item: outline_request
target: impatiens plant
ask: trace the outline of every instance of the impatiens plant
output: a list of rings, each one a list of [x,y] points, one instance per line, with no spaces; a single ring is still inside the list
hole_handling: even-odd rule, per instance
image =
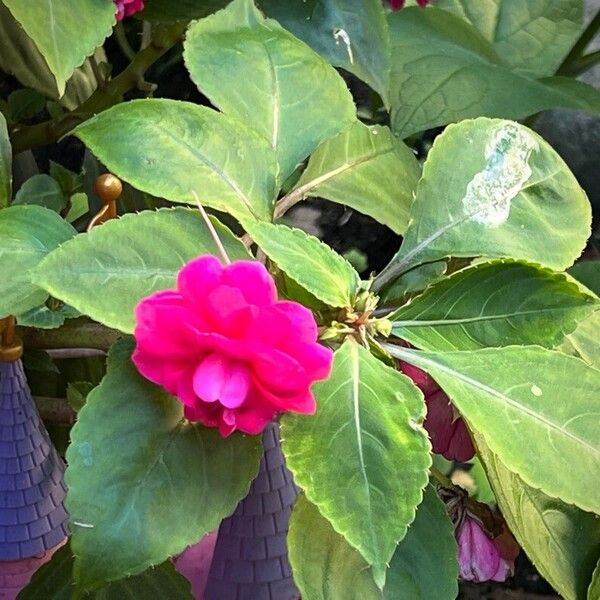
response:
[[[593,214],[585,192],[556,151],[529,126],[539,111],[558,107],[600,112],[600,93],[569,76],[594,63],[584,51],[600,20],[582,32],[583,1],[525,3],[436,0],[408,4],[375,0],[286,0],[180,1],[49,0],[43,3],[0,0],[0,22],[9,49],[0,66],[37,109],[31,114],[10,97],[3,103],[0,126],[0,318],[15,315],[26,349],[94,349],[108,352],[98,378],[79,369],[63,386],[76,416],[65,453],[71,538],[22,593],[22,598],[51,597],[59,589],[76,595],[128,594],[140,584],[181,599],[191,595],[169,562],[211,532],[237,537],[236,558],[264,561],[247,575],[218,543],[205,597],[334,600],[456,599],[459,580],[501,582],[512,575],[519,547],[566,600],[598,600],[600,587],[600,298],[600,260],[575,264],[588,244]],[[402,237],[383,270],[358,272],[345,256],[302,228],[292,209],[308,198],[319,198],[365,215]],[[67,138],[84,155],[77,173],[49,160],[43,149]],[[489,492],[490,504],[460,485],[453,467],[474,460]],[[49,172],[23,176],[23,166],[36,160]],[[428,129],[434,145],[424,153],[423,135]],[[245,516],[256,518],[248,528],[236,525]],[[279,583],[293,578],[292,593]]]

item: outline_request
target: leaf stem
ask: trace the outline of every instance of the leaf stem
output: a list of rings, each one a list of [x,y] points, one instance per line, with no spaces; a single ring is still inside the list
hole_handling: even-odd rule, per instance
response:
[[[181,40],[186,28],[187,23],[177,23],[168,27],[159,29],[148,47],[139,52],[125,70],[109,82],[104,87],[100,87],[83,104],[73,111],[52,120],[30,126],[17,125],[10,133],[13,149],[15,155],[26,150],[54,143],[71,131],[74,127],[100,112],[119,102],[124,94],[138,85],[147,69],[172,47]]]
[[[600,9],[578,39],[578,40],[557,70],[557,75],[573,75],[571,68],[581,59],[584,52],[600,28]]]
[[[212,222],[201,203],[197,193],[193,190],[191,190],[191,194],[193,195],[200,213],[219,252],[223,261],[226,265],[230,265],[231,261]]]

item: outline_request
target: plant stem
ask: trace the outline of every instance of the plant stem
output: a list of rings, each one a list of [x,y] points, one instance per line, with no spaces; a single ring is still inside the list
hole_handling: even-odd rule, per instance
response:
[[[444,487],[451,489],[456,487],[454,483],[445,475],[438,469],[432,465],[430,468],[430,475],[440,483]]]
[[[587,47],[593,39],[600,28],[600,10],[599,10],[573,47],[560,66],[557,71],[557,75],[572,75],[571,67],[579,61]]]
[[[186,23],[177,23],[158,31],[156,37],[151,41],[150,45],[138,53],[127,68],[103,87],[96,90],[91,97],[75,110],[54,120],[50,120],[33,126],[20,126],[10,131],[14,154],[30,149],[53,143],[71,131],[74,127],[100,112],[119,102],[124,94],[138,85],[147,69],[175,44],[181,40],[186,27]]]
[[[84,318],[68,320],[63,326],[57,329],[47,330],[24,327],[17,327],[17,334],[26,348],[41,349],[74,348],[89,348],[107,351],[122,334],[118,331]]]
[[[573,77],[576,77],[581,74],[587,71],[593,67],[600,62],[600,49],[589,53],[582,56],[575,62],[571,65],[569,74]]]
[[[114,32],[117,43],[122,52],[130,62],[135,58],[135,52],[129,43],[122,22],[118,22],[115,27]]]

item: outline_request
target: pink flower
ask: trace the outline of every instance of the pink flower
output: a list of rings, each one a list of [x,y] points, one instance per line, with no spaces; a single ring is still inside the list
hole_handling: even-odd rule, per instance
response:
[[[389,0],[390,6],[392,10],[397,11],[395,10],[399,10],[404,7],[405,1],[405,0]],[[428,4],[429,0],[417,0],[418,5],[422,7],[424,7]]]
[[[474,457],[475,451],[473,444],[463,419],[457,414],[448,397],[431,377],[422,370],[407,363],[402,362],[400,366],[402,371],[420,388],[424,395],[427,407],[427,413],[424,425],[431,439],[433,451],[450,460],[465,462]]]
[[[124,18],[132,15],[144,9],[144,0],[114,0],[117,8],[117,20],[120,21]]]
[[[501,545],[496,539],[491,539],[477,521],[468,514],[466,514],[457,531],[459,569],[461,578],[467,581],[482,582],[491,580],[500,582],[505,581],[508,576],[512,575],[514,568],[514,563],[518,550],[512,552],[512,558],[508,557]],[[511,551],[516,546],[512,545]]]
[[[264,266],[256,261],[238,261],[224,268],[214,256],[201,256],[186,264],[179,272],[176,289],[157,292],[139,302],[136,310],[137,324],[134,334],[138,343],[132,359],[142,374],[182,400],[186,418],[219,429],[224,437],[237,430],[256,435],[281,411],[311,414],[316,410],[315,400],[309,388],[314,381],[328,377],[332,361],[332,351],[317,343],[317,327],[313,314],[299,303],[278,300],[274,281]]]

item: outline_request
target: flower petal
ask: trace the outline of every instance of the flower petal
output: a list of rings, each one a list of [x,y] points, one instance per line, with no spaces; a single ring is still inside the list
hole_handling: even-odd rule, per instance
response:
[[[221,263],[215,256],[209,255],[203,255],[188,262],[179,272],[177,279],[177,284],[178,290],[188,303],[189,301],[193,306],[197,306],[221,281],[223,270]]]
[[[193,376],[193,388],[198,397],[205,402],[216,402],[220,397],[224,386],[227,373],[227,364],[224,358],[220,354],[213,353],[204,358],[196,369]]]
[[[248,303],[258,306],[267,306],[273,304],[277,299],[277,291],[272,277],[263,264],[257,261],[244,260],[242,261],[237,261],[226,267],[223,272],[222,281],[225,284],[239,289]]]
[[[221,390],[221,394],[219,400],[221,404],[229,409],[233,409],[239,407],[245,400],[248,394],[251,378],[249,369],[243,365],[239,364],[231,364],[227,370],[227,375]]]

